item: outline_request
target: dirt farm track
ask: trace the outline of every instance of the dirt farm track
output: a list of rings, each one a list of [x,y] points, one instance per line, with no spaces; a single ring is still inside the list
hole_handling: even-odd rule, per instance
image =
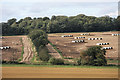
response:
[[[67,68],[57,67],[59,68],[55,67],[57,68],[53,67],[3,67],[2,70],[2,74],[3,72],[2,77],[5,78],[118,78],[118,70],[117,68],[113,69],[115,68]]]

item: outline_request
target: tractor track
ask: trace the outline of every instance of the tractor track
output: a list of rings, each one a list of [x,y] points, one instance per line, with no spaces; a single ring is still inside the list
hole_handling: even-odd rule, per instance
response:
[[[32,45],[30,43],[30,41],[29,41],[27,36],[25,36],[21,39],[23,40],[24,50],[23,58],[21,62],[30,62],[31,58],[32,60],[33,54]]]

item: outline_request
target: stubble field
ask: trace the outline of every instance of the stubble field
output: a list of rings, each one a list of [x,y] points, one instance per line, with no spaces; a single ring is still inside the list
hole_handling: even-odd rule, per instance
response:
[[[2,72],[3,70],[3,78],[118,78],[118,69],[116,68],[85,68],[81,67],[83,68],[71,67],[3,67],[2,70],[3,68]]]

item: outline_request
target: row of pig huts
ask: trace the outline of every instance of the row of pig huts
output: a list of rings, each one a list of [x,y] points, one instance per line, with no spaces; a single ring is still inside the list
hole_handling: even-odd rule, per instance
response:
[[[113,49],[113,47],[103,47],[102,49],[106,50]]]
[[[83,40],[75,40],[71,42],[75,43],[82,43],[86,41]]]
[[[112,34],[112,36],[120,36],[120,34]]]
[[[84,33],[79,35],[88,35],[89,37],[90,33]]]
[[[10,46],[6,46],[4,47],[0,47],[0,50],[6,49],[10,49]]]
[[[3,37],[0,37],[0,39],[3,39]]]
[[[88,38],[88,40],[102,40],[102,38]]]
[[[73,35],[62,35],[64,36],[60,36],[63,37],[73,37]]]
[[[79,39],[84,38],[86,37],[74,37],[74,39]]]
[[[0,47],[0,50],[4,50],[12,48],[10,46],[6,46],[4,47]],[[0,39],[5,39],[2,37],[0,37]]]
[[[95,45],[109,45],[109,43],[98,43]]]

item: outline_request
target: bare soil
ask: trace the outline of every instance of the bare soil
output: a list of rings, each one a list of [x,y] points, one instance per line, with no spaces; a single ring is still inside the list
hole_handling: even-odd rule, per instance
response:
[[[19,40],[23,37],[17,36],[4,36],[4,38],[2,40],[2,44],[3,48],[5,46],[10,46],[11,48],[10,49],[6,49],[2,50],[2,60],[8,61],[17,60],[21,57],[22,45],[21,40]]]
[[[10,46],[11,48],[10,49],[2,50],[2,60],[9,61],[17,60],[21,58],[22,46],[24,46],[24,51],[23,58],[21,62],[28,62],[32,59],[33,55],[32,46],[29,39],[28,40],[27,36],[3,36],[2,43],[3,48],[5,46]]]

